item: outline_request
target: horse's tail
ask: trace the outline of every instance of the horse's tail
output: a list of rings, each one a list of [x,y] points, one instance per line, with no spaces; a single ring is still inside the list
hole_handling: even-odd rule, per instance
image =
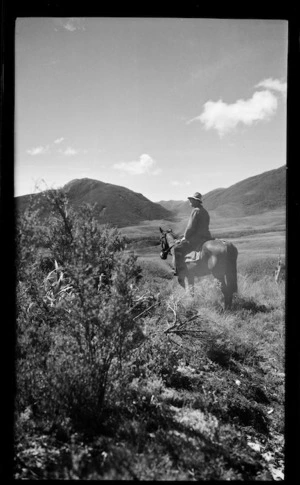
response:
[[[227,287],[230,288],[232,294],[238,291],[237,284],[237,261],[238,251],[236,247],[231,243],[227,243],[227,253],[228,259],[227,257],[226,272],[226,279]]]

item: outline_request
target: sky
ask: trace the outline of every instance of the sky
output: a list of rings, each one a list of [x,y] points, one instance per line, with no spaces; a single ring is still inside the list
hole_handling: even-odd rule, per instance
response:
[[[71,180],[86,177],[129,188],[155,202],[162,200],[184,200],[197,191],[203,194],[220,187],[226,188],[246,178],[280,167],[286,163],[286,115],[288,24],[285,20],[172,18],[46,18],[17,18],[15,33],[15,196],[24,195],[48,187],[61,187]]]

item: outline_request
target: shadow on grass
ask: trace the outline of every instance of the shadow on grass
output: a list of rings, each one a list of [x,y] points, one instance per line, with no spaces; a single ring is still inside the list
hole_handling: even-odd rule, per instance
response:
[[[102,468],[97,464],[97,469],[100,476],[109,474],[118,479],[125,476],[130,479],[141,479],[145,478],[164,479],[174,478],[174,470],[181,470],[184,477],[199,480],[217,480],[225,477],[233,479],[254,479],[264,470],[263,459],[247,446],[241,435],[237,433],[234,427],[217,424],[217,430],[208,428],[207,432],[203,432],[186,423],[180,422],[176,418],[176,410],[163,405],[157,406],[147,403],[140,403],[131,416],[123,410],[119,410],[118,419],[116,419],[114,429],[110,428],[109,433],[112,441],[102,442],[101,451],[103,456],[104,444],[109,458]],[[157,462],[158,469],[153,471],[152,462]],[[207,416],[201,412],[204,420]],[[93,455],[99,457],[100,453]],[[140,459],[143,464],[142,469]]]
[[[233,428],[226,427],[226,433],[219,429],[209,437],[200,431],[186,426],[186,425],[176,422],[171,418],[168,424],[173,432],[165,433],[159,432],[159,439],[172,458],[174,465],[187,470],[193,470],[193,478],[197,480],[244,479],[252,479],[262,472],[264,467],[260,459],[254,456],[245,445],[242,438],[237,434]]]
[[[186,390],[192,390],[193,387],[191,381],[189,377],[181,374],[181,373],[174,371],[165,377],[165,384],[168,388],[169,387],[181,390],[181,389]]]
[[[231,403],[228,409],[228,415],[232,423],[237,423],[242,426],[247,427],[251,426],[259,433],[264,435],[268,435],[269,431],[269,424],[268,420],[265,415],[261,410],[255,403],[251,403],[245,402],[241,399],[236,401],[236,403]]]
[[[237,294],[233,300],[232,306],[232,310],[233,312],[237,312],[243,310],[245,310],[253,314],[260,313],[258,312],[264,313],[268,313],[272,311],[274,309],[271,307],[267,307],[267,306],[263,304],[259,304],[252,298],[246,298],[242,296],[238,295]]]
[[[258,409],[248,409],[246,400],[232,402],[226,409],[220,402],[219,417],[211,419],[212,414],[208,413],[205,406],[180,409],[158,401],[154,405],[149,398],[144,401],[144,396],[136,396],[137,402],[128,397],[127,405],[118,406],[111,405],[104,410],[102,416],[102,426],[88,432],[72,433],[73,437],[61,444],[53,437],[48,437],[45,442],[39,441],[39,446],[45,447],[43,470],[36,469],[34,454],[31,461],[31,470],[41,473],[40,479],[126,479],[135,480],[148,479],[168,480],[172,479],[205,480],[247,480],[258,479],[265,472],[265,463],[260,455],[247,446],[244,436],[236,425],[255,426],[262,420]],[[214,417],[218,415],[216,406],[213,410]],[[198,421],[189,420],[196,414]]]

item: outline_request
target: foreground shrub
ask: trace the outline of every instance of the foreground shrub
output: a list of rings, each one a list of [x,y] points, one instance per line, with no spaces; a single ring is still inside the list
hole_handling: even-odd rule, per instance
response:
[[[93,214],[93,208],[84,205],[75,212],[69,207],[66,195],[60,191],[50,191],[45,195],[52,206],[52,212],[47,221],[47,225],[42,225],[37,213],[27,212],[18,223],[17,239],[18,251],[17,362],[17,412],[23,411],[30,406],[35,416],[54,424],[70,419],[76,427],[96,426],[101,420],[101,413],[107,393],[115,380],[122,375],[122,365],[129,357],[132,350],[143,337],[139,315],[143,303],[139,297],[138,283],[141,277],[141,272],[134,255],[124,252],[126,241],[116,229],[106,226],[99,228]]]

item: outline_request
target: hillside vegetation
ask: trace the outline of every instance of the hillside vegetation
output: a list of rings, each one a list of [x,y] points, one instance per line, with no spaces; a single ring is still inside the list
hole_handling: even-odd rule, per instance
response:
[[[262,214],[260,213],[284,208],[286,204],[286,165],[285,166],[248,178],[229,187],[216,189],[203,195],[203,205],[210,211],[215,211],[219,216],[232,217],[237,217]],[[190,206],[188,201],[161,201],[158,203],[178,216],[186,216],[190,211]]]
[[[86,178],[74,180],[65,185],[63,189],[67,195],[71,207],[75,208],[79,207],[82,203],[88,203],[95,206],[94,214],[98,222],[102,224],[109,223],[119,226],[124,226],[132,224],[136,224],[143,220],[164,219],[168,219],[172,218],[171,213],[160,205],[152,202],[141,194],[135,192],[123,187]],[[34,203],[36,208],[39,209],[39,214],[42,219],[46,219],[49,215],[49,207],[43,193],[29,195],[15,198],[18,210],[22,212],[28,207],[30,203]]]
[[[229,239],[238,238],[247,235],[261,234],[268,232],[284,232],[286,227],[286,218],[285,209],[278,209],[271,211],[266,211],[259,214],[249,216],[225,217],[218,211],[209,211],[210,217],[210,230],[213,237]],[[165,225],[173,228],[174,231],[178,234],[183,234],[187,223],[188,218],[187,217],[181,218],[174,223],[165,220]]]
[[[284,279],[275,284],[273,275],[264,264],[265,259],[254,261],[251,270],[238,271],[238,293],[234,299],[232,311],[223,312],[221,292],[214,279],[207,278],[197,284],[194,298],[184,292],[170,276],[168,265],[159,259],[157,246],[140,246],[141,257],[128,250],[128,237],[110,226],[99,227],[92,208],[84,205],[74,211],[63,191],[49,191],[45,196],[51,209],[44,225],[30,208],[18,219],[17,242],[18,246],[17,325],[17,376],[15,444],[15,479],[127,480],[271,480],[283,478],[285,295]],[[156,224],[140,226],[140,235],[150,239]],[[252,251],[258,246],[245,237],[243,245]],[[137,231],[133,229],[131,244],[136,243]]]
[[[130,226],[140,224],[146,221],[151,221],[160,219],[175,222],[187,217],[190,213],[190,206],[188,201],[161,201],[157,203],[152,202],[141,194],[123,187],[91,179],[86,178],[73,180],[64,186],[64,190],[68,196],[71,207],[76,208],[85,203],[95,205],[95,216],[100,224],[110,223],[120,227]],[[279,210],[284,210],[286,201],[286,166],[248,178],[226,189],[220,188],[211,191],[203,196],[203,204],[209,211],[212,217],[239,218]],[[15,198],[18,212],[23,212],[34,200],[35,208],[39,210],[39,216],[45,220],[49,215],[49,209],[42,192]]]
[[[174,200],[164,201],[162,200],[158,202],[158,203],[165,208],[170,211],[174,213],[174,215],[179,216],[185,216],[189,215],[191,208],[190,204],[188,200],[182,201]],[[222,192],[226,190],[227,189],[222,188],[218,188],[208,193],[203,195],[203,201],[205,201],[207,197],[209,197]],[[191,194],[187,194],[187,198],[189,195],[193,195]]]

